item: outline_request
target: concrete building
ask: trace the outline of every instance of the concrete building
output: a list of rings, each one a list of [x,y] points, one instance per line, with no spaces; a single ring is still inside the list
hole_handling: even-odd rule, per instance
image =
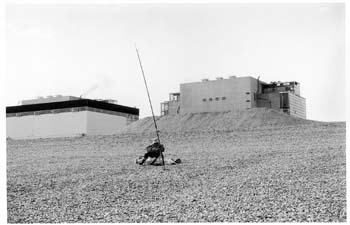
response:
[[[215,80],[204,79],[200,82],[186,83],[180,85],[180,93],[170,93],[169,100],[161,103],[161,115],[176,114],[198,113],[203,112],[219,112],[239,110],[244,110],[256,107],[262,107],[271,108],[301,118],[306,118],[306,114],[305,99],[300,96],[300,86],[298,82],[276,82],[266,83],[252,77],[241,77],[231,76],[227,79],[219,77]]]
[[[172,115],[181,113],[180,112],[180,93],[170,93],[169,96],[169,101],[167,101],[161,104],[161,109],[162,115],[168,115],[166,114]]]
[[[87,99],[82,99],[71,96],[62,96],[58,99],[56,95],[56,101],[52,101],[52,97],[36,99],[32,100],[22,101],[22,105],[6,107],[6,133],[7,137],[15,139],[49,138],[52,137],[66,137],[83,135],[102,135],[113,134],[125,126],[134,121],[138,120],[139,116],[139,109],[110,103],[106,102]]]

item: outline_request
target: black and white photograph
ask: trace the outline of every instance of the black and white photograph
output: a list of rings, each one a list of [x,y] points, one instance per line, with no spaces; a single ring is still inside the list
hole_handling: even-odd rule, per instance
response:
[[[310,2],[220,2],[112,2],[42,2],[8,1],[4,6],[5,70],[4,79],[4,135],[4,186],[5,223],[16,224],[41,223],[158,223],[325,222],[347,222],[346,162],[347,78],[345,74],[346,36],[346,1]]]

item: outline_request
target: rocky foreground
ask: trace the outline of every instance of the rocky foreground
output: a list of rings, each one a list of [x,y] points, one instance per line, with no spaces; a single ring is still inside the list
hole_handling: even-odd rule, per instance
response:
[[[241,121],[240,125],[215,128],[214,123],[221,124],[212,117],[211,127],[203,122],[199,126],[192,119],[207,117],[209,115],[194,115],[181,119],[188,122],[178,122],[172,117],[172,125],[160,122],[161,131],[161,140],[166,147],[165,156],[181,159],[182,163],[178,165],[163,167],[141,166],[135,164],[135,159],[144,153],[144,148],[153,136],[152,130],[147,130],[147,119],[139,121],[123,133],[109,136],[27,140],[7,140],[7,179],[8,223],[99,222],[276,222],[290,221],[305,222],[346,222],[346,198],[345,123],[323,123],[296,119],[277,121],[276,117],[266,111],[259,112],[254,111],[239,118],[227,117],[233,121]],[[249,124],[243,123],[247,119]]]

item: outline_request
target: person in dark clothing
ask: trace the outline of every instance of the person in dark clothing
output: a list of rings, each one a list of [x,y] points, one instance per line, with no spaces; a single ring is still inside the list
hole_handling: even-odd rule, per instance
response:
[[[159,143],[158,137],[153,139],[153,144],[150,145],[146,147],[146,152],[140,164],[141,165],[149,158],[156,158],[152,161],[151,165],[153,165],[156,161],[162,152],[165,150],[163,145]]]

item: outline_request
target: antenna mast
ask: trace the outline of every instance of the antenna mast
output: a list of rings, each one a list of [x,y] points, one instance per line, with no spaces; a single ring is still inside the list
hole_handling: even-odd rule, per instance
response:
[[[141,61],[139,53],[137,48],[135,44],[135,47],[137,54],[139,62],[143,77],[147,93],[150,106],[154,123],[155,128],[157,137],[159,144],[161,143],[160,140],[159,133],[155,118],[153,109],[149,92],[146,80],[144,73],[144,72]],[[165,170],[165,168],[164,157],[162,152],[160,151],[160,152],[162,159],[162,163]]]

